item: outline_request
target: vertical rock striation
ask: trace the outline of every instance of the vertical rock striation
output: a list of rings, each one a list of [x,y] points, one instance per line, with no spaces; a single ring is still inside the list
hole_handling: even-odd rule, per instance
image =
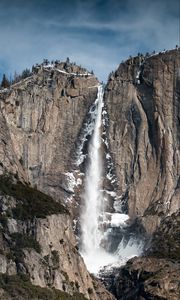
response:
[[[39,65],[33,75],[13,85],[10,90],[1,91],[0,96],[0,103],[2,114],[6,122],[9,132],[14,153],[21,164],[21,168],[26,174],[27,179],[32,185],[36,185],[40,189],[51,194],[55,197],[63,197],[70,191],[66,191],[65,182],[65,173],[70,170],[76,141],[89,107],[96,98],[98,82],[96,78],[85,70],[75,65],[67,63],[59,63],[54,66]]]
[[[0,176],[0,255],[2,279],[0,283],[0,293],[5,293],[7,298],[11,296],[11,290],[7,288],[7,282],[21,282],[18,276],[27,275],[33,285],[51,289],[49,293],[53,293],[52,287],[62,291],[65,300],[68,292],[68,299],[82,299],[107,300],[115,298],[93,277],[88,272],[82,258],[79,253],[72,226],[72,218],[65,208],[61,203],[65,204],[66,200],[73,192],[71,185],[71,171],[73,167],[76,145],[89,108],[96,99],[97,93],[98,80],[84,69],[68,62],[64,63],[57,62],[53,65],[44,64],[36,66],[31,76],[13,85],[8,89],[0,90]],[[29,297],[26,289],[23,297]],[[48,297],[48,290],[43,294]],[[24,284],[27,289],[27,279]]]
[[[141,56],[128,59],[125,63],[121,63],[116,72],[110,75],[106,89],[105,96],[109,119],[109,129],[108,134],[112,156],[115,163],[119,186],[118,190],[120,201],[127,204],[127,209],[131,218],[137,220],[132,226],[137,231],[137,224],[144,228],[150,242],[142,257],[130,259],[124,267],[114,269],[103,277],[103,281],[108,289],[119,299],[156,299],[179,300],[179,278],[180,274],[179,255],[179,224],[180,190],[179,180],[180,168],[180,124],[179,120],[180,112],[180,48],[148,57]]]
[[[72,295],[82,293],[90,300],[106,300],[115,299],[87,271],[82,258],[79,254],[72,226],[72,217],[60,203],[68,202],[73,214],[79,215],[80,194],[83,189],[84,176],[82,172],[86,163],[88,142],[93,130],[95,120],[93,103],[97,95],[98,80],[91,74],[74,64],[57,62],[53,65],[49,64],[36,65],[31,76],[13,85],[8,89],[0,90],[0,249],[1,273],[8,276],[27,275],[33,284],[43,287],[55,288]],[[135,235],[144,232],[152,237],[151,246],[142,258],[134,258],[123,268],[114,270],[105,283],[118,299],[178,299],[177,278],[179,270],[178,259],[179,248],[178,241],[180,190],[180,134],[180,50],[176,49],[148,57],[139,56],[128,60],[120,65],[116,72],[110,75],[105,91],[105,107],[102,120],[102,131],[104,166],[103,194],[109,199],[109,212],[113,213],[119,201],[123,213],[129,213],[131,220],[137,219],[129,225],[131,230],[136,225]],[[0,294],[8,292],[3,287],[4,278],[0,282]],[[76,153],[81,155],[82,162],[77,163]],[[162,250],[157,248],[164,240]],[[166,273],[173,276],[170,280]],[[75,202],[71,201],[73,195]]]
[[[180,104],[179,100],[180,94],[180,51],[176,49],[148,57],[141,56],[132,58],[121,64],[114,74],[111,74],[106,88],[105,99],[107,106],[109,118],[109,138],[112,156],[115,162],[117,175],[119,180],[119,194],[128,204],[128,211],[131,217],[142,217],[142,221],[146,229],[149,233],[154,231],[158,225],[162,216],[176,212],[179,208],[180,198],[179,184],[180,160],[180,127],[179,118]]]

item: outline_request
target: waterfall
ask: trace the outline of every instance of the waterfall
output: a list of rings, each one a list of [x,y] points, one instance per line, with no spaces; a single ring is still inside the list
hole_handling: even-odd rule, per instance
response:
[[[115,259],[101,247],[101,242],[103,238],[103,232],[100,226],[100,218],[102,218],[103,210],[103,197],[101,189],[102,189],[102,174],[103,170],[102,166],[101,149],[101,127],[102,119],[103,97],[103,87],[99,84],[97,98],[95,103],[96,107],[96,117],[94,126],[94,130],[89,144],[88,153],[88,164],[86,172],[85,183],[85,193],[84,195],[85,205],[81,220],[82,234],[82,249],[81,253],[89,270],[96,273],[99,267],[104,265],[111,260],[112,261]]]
[[[99,84],[98,89],[97,98],[95,102],[95,106],[93,122],[94,129],[91,136],[89,143],[87,157],[87,164],[85,178],[85,191],[83,197],[84,206],[83,207],[80,220],[82,233],[81,240],[81,254],[83,257],[89,271],[93,273],[98,273],[99,269],[110,264],[114,264],[118,261],[127,261],[128,258],[139,254],[136,248],[136,244],[131,238],[126,241],[123,236],[117,245],[116,249],[110,250],[111,246],[107,244],[115,244],[113,241],[114,237],[114,233],[119,235],[118,229],[121,233],[123,227],[127,226],[126,221],[128,219],[128,215],[116,212],[112,213],[106,211],[105,199],[102,187],[104,174],[102,156],[102,140],[101,135],[102,127],[103,93],[103,87]],[[115,192],[109,192],[109,194],[113,194]],[[127,247],[127,256],[125,250]],[[115,232],[113,229],[115,226]],[[121,254],[121,253],[123,253],[123,258]]]
[[[83,216],[83,222],[82,226],[83,230],[83,239],[84,249],[86,249],[86,252],[90,252],[93,248],[97,249],[100,243],[101,233],[98,227],[98,222],[99,216],[101,212],[102,198],[100,191],[101,187],[102,164],[100,152],[101,140],[101,121],[103,102],[103,91],[102,86],[98,86],[98,93],[96,101],[96,118],[94,126],[94,131],[89,145],[88,154],[88,167],[86,172],[85,185],[85,210]]]

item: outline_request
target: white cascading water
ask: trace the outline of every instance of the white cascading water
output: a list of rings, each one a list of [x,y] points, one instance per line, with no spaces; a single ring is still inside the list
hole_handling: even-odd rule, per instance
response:
[[[106,224],[106,215],[102,190],[102,183],[103,167],[101,151],[101,145],[102,141],[101,136],[102,112],[103,106],[103,87],[99,84],[97,98],[95,103],[96,109],[96,117],[94,125],[94,130],[88,148],[88,165],[86,171],[85,181],[84,208],[81,217],[81,227],[82,231],[81,244],[81,252],[87,267],[90,272],[97,274],[101,267],[116,263],[120,258],[122,263],[122,261],[127,260],[124,247],[123,248],[123,258],[120,253],[120,249],[122,246],[122,242],[120,243],[116,252],[111,254],[104,249],[106,248],[101,246],[102,242],[107,235],[108,231],[107,229],[106,233],[103,229],[103,224]],[[128,217],[127,215],[121,214],[114,214],[113,219],[118,218],[119,224],[124,224]],[[127,247],[128,257],[131,257],[138,254],[136,250],[134,253],[134,247],[128,243]]]
[[[102,214],[103,200],[101,190],[102,161],[100,153],[101,141],[101,123],[102,119],[103,97],[103,89],[101,85],[98,88],[98,93],[97,98],[95,104],[97,105],[96,118],[94,126],[94,129],[89,146],[88,153],[88,160],[89,158],[88,167],[86,172],[85,185],[85,193],[84,197],[85,203],[85,207],[82,216],[81,224],[82,226],[82,251],[81,253],[89,270],[94,273],[98,272],[99,267],[114,261],[112,256],[106,252],[100,245],[103,234],[99,227],[99,219]]]
[[[102,201],[100,191],[101,184],[102,164],[100,155],[101,137],[100,130],[101,132],[101,116],[103,104],[103,91],[101,85],[98,88],[98,93],[96,101],[97,109],[96,113],[97,113],[95,122],[94,127],[94,131],[90,143],[88,151],[89,159],[88,166],[86,174],[85,187],[85,210],[83,216],[84,220],[82,228],[83,228],[83,242],[85,246],[86,252],[90,254],[91,251],[98,248],[100,243],[101,237],[101,233],[98,227],[98,221],[101,210]]]

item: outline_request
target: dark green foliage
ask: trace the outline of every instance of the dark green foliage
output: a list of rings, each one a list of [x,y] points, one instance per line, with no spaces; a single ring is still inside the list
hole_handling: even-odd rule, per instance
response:
[[[49,64],[49,60],[47,59],[43,59],[43,63],[44,65],[48,65]]]
[[[17,201],[16,207],[12,210],[13,216],[16,219],[22,220],[33,219],[34,217],[41,218],[45,218],[47,215],[63,213],[67,213],[66,208],[59,203],[54,201],[51,197],[33,188],[28,185],[22,184],[21,182],[13,183],[11,177],[2,175],[0,177],[0,191],[5,195],[13,196]]]
[[[55,250],[54,250],[51,252],[52,256],[53,257],[51,257],[54,268],[58,268],[59,266],[59,255],[57,251]]]
[[[4,252],[1,248],[0,251],[0,255],[4,255]]]
[[[167,258],[175,260],[180,261],[180,236],[179,232],[180,224],[180,214],[177,213],[162,219],[161,223],[159,227],[152,237],[151,246],[147,254],[158,258]]]
[[[5,228],[7,225],[7,216],[2,214],[0,214],[0,223],[3,228]]]
[[[65,277],[66,282],[69,282],[69,277],[67,273],[65,271],[61,270],[62,275]]]
[[[24,262],[24,256],[23,249],[28,248],[34,249],[35,251],[39,253],[41,252],[41,248],[39,243],[30,235],[18,233],[14,233],[10,235],[10,239],[8,239],[8,244],[10,251],[6,253],[6,257],[9,259],[11,259],[16,262],[17,270],[20,263],[23,264]]]
[[[32,72],[31,70],[32,74],[37,73],[37,69],[33,64],[32,68]]]
[[[3,74],[3,76],[1,84],[1,88],[9,88],[10,87],[10,83],[5,74]]]
[[[93,289],[92,288],[88,288],[88,292],[89,294],[93,294]]]
[[[18,74],[15,72],[13,77],[12,84],[18,83],[20,81],[26,78],[31,76],[32,74],[31,70],[27,68],[23,70],[21,74]]]
[[[21,78],[24,79],[30,76],[31,76],[31,72],[30,69],[25,68],[27,69],[23,70],[22,75],[21,73]]]
[[[22,275],[16,275],[10,276],[2,274],[0,276],[0,288],[4,289],[8,294],[10,296],[15,300],[30,300],[28,299],[35,300],[86,300],[86,298],[81,294],[77,293],[72,296],[64,292],[57,290],[53,289],[43,288],[36,286],[32,285],[32,284],[29,279],[28,276]]]
[[[12,235],[11,233],[12,244],[13,242],[13,247],[15,251],[19,251],[20,249],[27,248],[32,248],[36,250],[36,252],[40,253],[41,252],[41,248],[38,242],[31,236],[19,233],[13,233]]]
[[[77,290],[79,290],[79,286],[80,287],[78,282],[76,280],[75,282],[75,286]]]
[[[23,166],[23,161],[22,156],[19,160],[20,164]]]
[[[153,243],[152,250],[150,251],[150,255],[152,255],[158,258],[168,258],[180,261],[180,253],[179,234],[167,235],[169,234],[159,234],[161,235],[156,234],[154,238]]]

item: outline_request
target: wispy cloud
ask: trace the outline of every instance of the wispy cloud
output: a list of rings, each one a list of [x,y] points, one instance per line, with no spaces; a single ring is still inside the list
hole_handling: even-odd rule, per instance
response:
[[[52,59],[65,59],[67,55],[74,61],[90,69],[93,69],[99,78],[105,80],[109,72],[117,66],[120,62],[131,54],[134,55],[138,52],[143,52],[171,48],[179,43],[179,18],[178,11],[179,0],[170,1],[168,0],[129,0],[125,1],[115,0],[96,0],[92,1],[80,0],[53,1],[41,0],[34,0],[26,2],[19,0],[12,1],[8,0],[0,0],[0,73],[4,72],[13,73],[40,61],[45,57]]]

